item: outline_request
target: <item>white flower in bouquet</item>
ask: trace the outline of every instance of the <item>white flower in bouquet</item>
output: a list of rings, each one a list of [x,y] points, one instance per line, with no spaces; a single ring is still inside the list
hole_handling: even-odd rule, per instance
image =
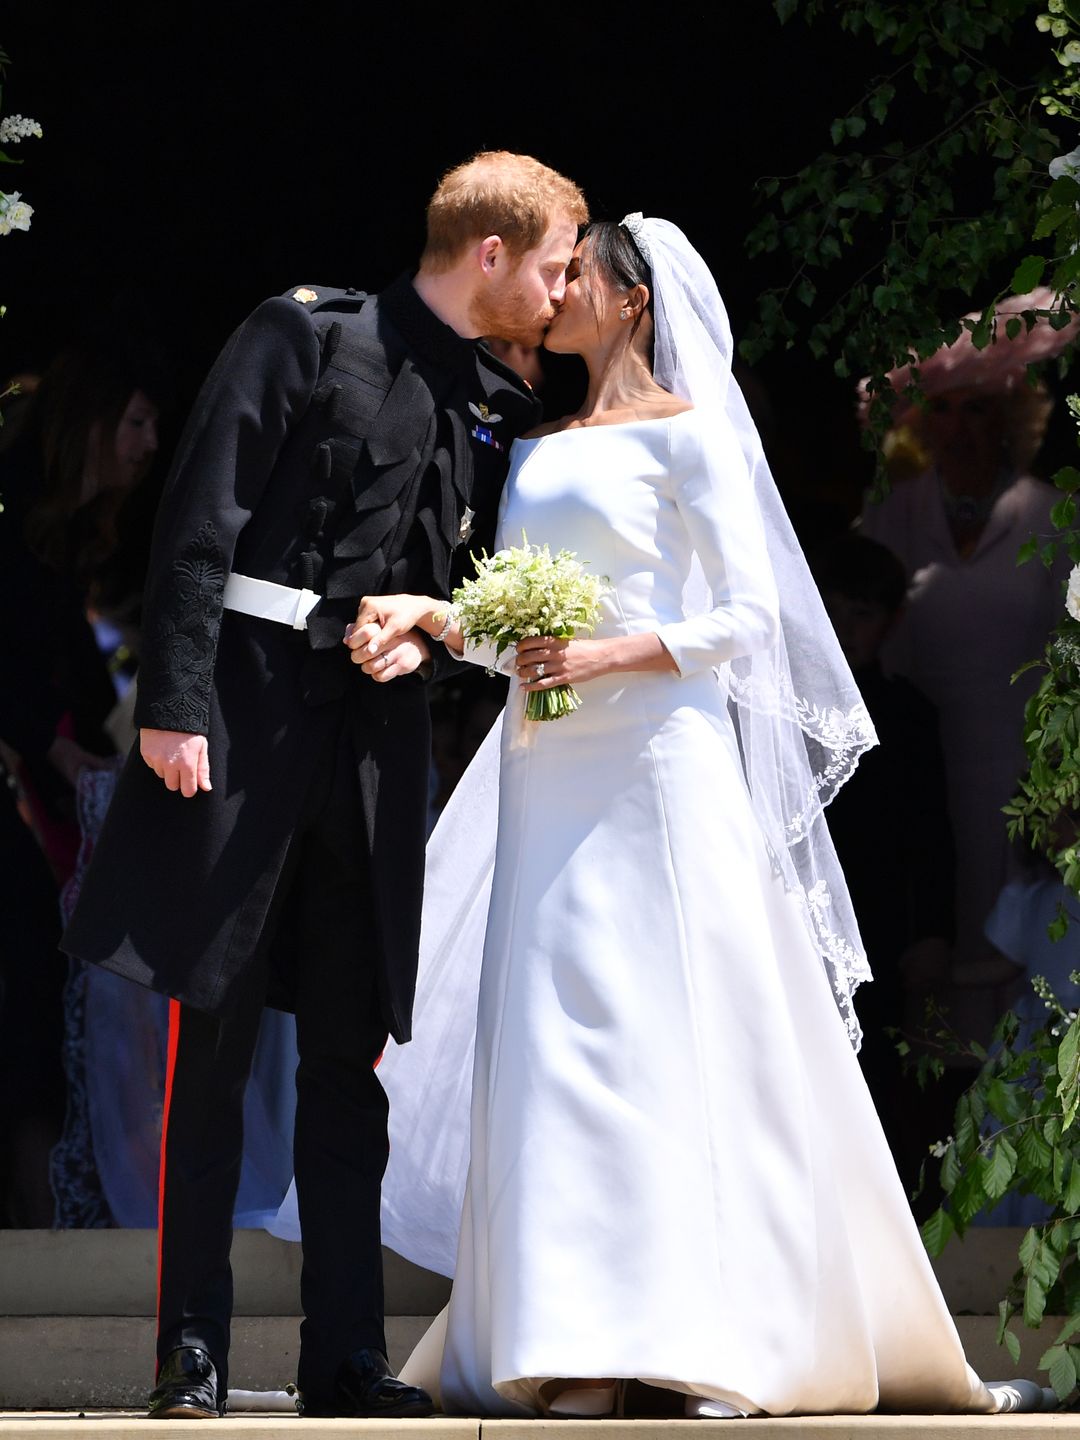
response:
[[[552,556],[548,546],[531,546],[523,532],[522,546],[503,549],[477,561],[477,576],[454,591],[452,599],[453,611],[467,641],[493,643],[498,654],[525,637],[546,636],[569,638],[582,631],[592,631],[600,616],[600,600],[607,587],[605,579],[590,574],[574,553],[563,550]],[[526,701],[526,718],[533,720],[557,719],[576,710],[582,701],[571,685],[561,685],[528,694]]]
[[[1080,565],[1076,565],[1070,573],[1067,584],[1066,601],[1066,608],[1069,614],[1076,620],[1080,621]]]

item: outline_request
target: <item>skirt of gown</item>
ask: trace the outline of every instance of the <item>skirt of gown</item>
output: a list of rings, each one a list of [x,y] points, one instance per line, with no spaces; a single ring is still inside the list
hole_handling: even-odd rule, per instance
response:
[[[747,1412],[991,1411],[997,1403],[970,1369],[927,1258],[823,969],[793,899],[774,876],[751,805],[723,690],[710,672],[693,678],[645,673],[590,682],[582,709],[566,720],[527,728],[508,717],[502,744],[498,842],[480,984],[471,1115],[471,1154],[450,1308],[404,1373],[437,1389],[448,1413],[520,1416],[538,1411],[537,1387],[548,1377],[626,1377],[725,1401]],[[430,1108],[431,1074],[420,1087]]]

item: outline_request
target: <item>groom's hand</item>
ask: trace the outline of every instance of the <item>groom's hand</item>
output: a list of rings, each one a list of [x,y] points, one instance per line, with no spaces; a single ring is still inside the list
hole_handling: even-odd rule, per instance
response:
[[[165,784],[170,791],[180,791],[185,798],[192,798],[198,790],[209,791],[211,787],[207,739],[204,735],[143,727],[140,731],[140,752],[143,760]]]

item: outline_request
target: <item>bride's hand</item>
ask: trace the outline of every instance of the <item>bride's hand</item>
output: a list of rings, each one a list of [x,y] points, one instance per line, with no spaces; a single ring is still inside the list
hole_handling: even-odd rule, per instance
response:
[[[529,637],[518,642],[516,648],[516,673],[526,691],[550,689],[560,685],[574,685],[617,672],[656,672],[677,673],[675,661],[658,634],[651,631],[596,639],[563,639],[548,637]]]
[[[609,673],[613,669],[607,641],[584,639],[562,639],[550,637],[527,637],[517,643],[516,673],[526,691],[550,689],[560,685],[576,685]]]
[[[351,657],[354,663],[364,665],[369,659],[382,653],[398,638],[418,628],[429,634],[433,633],[433,615],[449,608],[448,602],[441,602],[430,597],[407,594],[364,596],[358,608],[356,621],[346,628],[344,643],[353,653]]]
[[[379,683],[389,681],[422,669],[430,664],[431,650],[428,636],[415,629],[408,634],[394,639],[374,656],[368,657],[366,651],[353,653],[350,659],[360,664],[363,671]]]

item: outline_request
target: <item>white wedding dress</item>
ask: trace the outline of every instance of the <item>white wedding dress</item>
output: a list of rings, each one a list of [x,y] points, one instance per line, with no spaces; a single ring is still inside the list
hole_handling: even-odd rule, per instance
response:
[[[481,812],[495,800],[466,773],[434,838],[414,1043],[389,1052],[380,1071],[391,1098],[392,1150],[384,1208],[386,1243],[454,1276],[451,1304],[403,1373],[437,1390],[448,1413],[519,1416],[537,1413],[537,1387],[546,1377],[629,1377],[765,1413],[994,1410],[996,1402],[970,1368],[928,1262],[826,976],[795,901],[775,878],[749,796],[723,682],[725,661],[773,641],[776,601],[747,469],[733,438],[728,494],[699,483],[700,419],[693,410],[670,418],[564,431],[514,445],[499,538],[567,548],[612,583],[597,636],[659,631],[680,672],[616,674],[581,685],[582,709],[558,722],[525,726],[521,693],[512,687],[502,736],[497,845],[489,904]],[[478,948],[486,913],[471,1102],[471,1152],[462,1130],[470,1082],[471,974],[460,956]],[[713,612],[684,619],[682,593],[696,551],[718,604]]]

